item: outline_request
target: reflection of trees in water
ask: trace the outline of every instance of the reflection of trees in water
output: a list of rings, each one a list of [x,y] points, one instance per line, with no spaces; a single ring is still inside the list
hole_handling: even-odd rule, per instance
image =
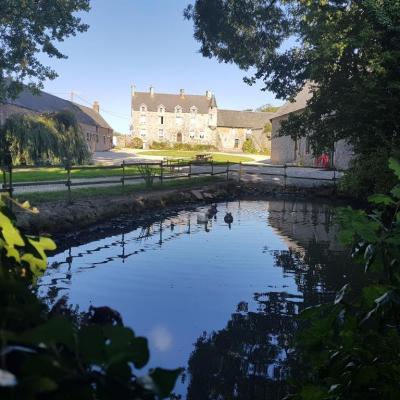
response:
[[[257,303],[257,312],[247,312],[247,308],[240,304],[238,310],[243,311],[234,313],[225,328],[209,335],[205,333],[198,339],[189,361],[189,373],[191,378],[188,389],[188,400],[207,399],[217,400],[240,399],[269,400],[282,399],[288,391],[287,377],[290,371],[292,376],[298,371],[294,352],[292,347],[297,327],[296,316],[302,308],[330,300],[335,291],[345,281],[344,274],[357,275],[361,272],[350,266],[349,260],[345,253],[331,252],[327,242],[318,242],[312,238],[304,250],[289,250],[273,252],[275,266],[282,268],[284,275],[292,275],[301,295],[297,296],[282,292],[255,293],[254,299]]]
[[[187,400],[208,399],[256,399],[281,399],[287,390],[285,380],[293,358],[290,345],[291,339],[296,328],[296,321],[294,317],[297,313],[298,308],[294,298],[286,293],[276,292],[256,294],[255,299],[258,304],[258,312],[234,313],[226,328],[208,335],[204,334],[196,342],[195,349],[191,355],[188,368],[191,378],[188,389]]]

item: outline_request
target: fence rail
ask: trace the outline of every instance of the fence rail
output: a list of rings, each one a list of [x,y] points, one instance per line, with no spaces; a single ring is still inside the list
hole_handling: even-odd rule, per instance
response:
[[[8,192],[11,198],[16,189],[34,187],[65,186],[68,198],[71,202],[72,188],[85,186],[89,187],[107,185],[121,185],[124,189],[127,182],[138,181],[146,181],[146,172],[152,181],[157,180],[162,184],[164,180],[182,179],[200,176],[226,176],[226,180],[233,179],[240,181],[246,179],[246,175],[264,177],[276,177],[285,189],[289,180],[297,180],[331,182],[336,187],[338,176],[338,170],[326,170],[314,167],[301,167],[289,165],[280,165],[245,163],[220,163],[209,161],[170,160],[157,162],[123,162],[117,165],[73,166],[62,166],[66,173],[65,179],[22,182],[13,182],[13,173],[29,168],[32,174],[38,167],[25,167],[19,168],[2,167],[3,182],[0,186],[0,193]],[[74,171],[115,170],[120,171],[110,176],[84,178],[73,177]],[[307,171],[317,170],[330,171],[334,175],[330,177],[320,176],[295,175],[289,173],[293,170],[300,168]],[[55,166],[39,168],[41,172],[54,170]],[[137,171],[126,170],[133,167],[137,167]]]

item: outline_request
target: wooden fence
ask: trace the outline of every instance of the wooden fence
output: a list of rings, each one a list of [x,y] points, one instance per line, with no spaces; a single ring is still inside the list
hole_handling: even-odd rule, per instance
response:
[[[16,189],[21,188],[47,186],[51,192],[51,186],[65,185],[68,198],[71,202],[71,193],[74,187],[107,185],[112,186],[121,184],[123,188],[130,182],[146,180],[143,174],[139,171],[141,167],[151,170],[152,179],[158,180],[161,185],[165,180],[182,179],[200,176],[224,176],[227,180],[236,178],[238,181],[245,180],[247,175],[254,175],[260,177],[276,177],[280,184],[285,188],[289,186],[288,181],[292,179],[322,181],[336,185],[339,176],[337,170],[329,170],[333,176],[327,177],[315,177],[304,175],[291,175],[290,171],[301,168],[303,171],[320,170],[324,169],[315,167],[301,167],[289,165],[256,164],[248,163],[224,163],[209,161],[199,162],[183,160],[167,160],[169,161],[132,163],[123,162],[119,165],[73,166],[59,166],[66,170],[66,180],[60,180],[17,182],[13,182],[13,172],[16,170],[20,171],[28,168],[34,171],[38,167],[28,166],[11,168],[7,167],[2,168],[3,181],[0,188],[0,192],[6,192],[12,197]],[[74,170],[115,170],[119,172],[112,177],[96,178],[76,178],[72,176]],[[139,168],[136,174],[128,173],[127,168],[135,167]],[[47,167],[41,167],[40,171],[46,171]],[[53,166],[48,168],[56,168]]]

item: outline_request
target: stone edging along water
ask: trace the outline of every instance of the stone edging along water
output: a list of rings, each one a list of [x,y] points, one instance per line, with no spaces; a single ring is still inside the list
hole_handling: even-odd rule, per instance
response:
[[[161,190],[152,192],[145,192],[112,197],[102,197],[78,200],[70,204],[64,201],[44,203],[39,207],[39,214],[32,214],[22,211],[16,211],[17,226],[24,231],[31,233],[46,234],[55,234],[71,232],[124,214],[131,217],[165,209],[169,207],[182,207],[192,204],[203,204],[237,199],[245,197],[261,199],[267,197],[287,196],[300,198],[311,197],[317,197],[332,198],[332,188],[304,189],[290,189],[284,190],[263,184],[246,184],[234,182],[226,182],[211,185],[201,186],[197,188]]]

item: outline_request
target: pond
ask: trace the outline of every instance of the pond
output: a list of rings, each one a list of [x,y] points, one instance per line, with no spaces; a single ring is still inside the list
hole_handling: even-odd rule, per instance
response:
[[[73,236],[66,236],[58,240],[59,252],[48,259],[50,266],[39,282],[39,294],[51,304],[62,298],[83,312],[91,306],[108,306],[119,311],[126,325],[132,327],[136,334],[148,337],[151,354],[150,366],[161,366],[166,368],[185,367],[186,371],[175,392],[186,399],[280,399],[285,391],[284,379],[293,357],[291,340],[297,328],[296,315],[304,308],[331,299],[335,291],[348,281],[356,279],[360,271],[352,265],[347,251],[341,247],[336,238],[337,230],[333,223],[334,209],[329,205],[293,200],[223,202],[217,205],[218,212],[207,224],[201,223],[208,207],[159,214],[139,220],[128,217],[120,218]],[[224,220],[225,213],[229,211],[234,219],[230,227]]]

